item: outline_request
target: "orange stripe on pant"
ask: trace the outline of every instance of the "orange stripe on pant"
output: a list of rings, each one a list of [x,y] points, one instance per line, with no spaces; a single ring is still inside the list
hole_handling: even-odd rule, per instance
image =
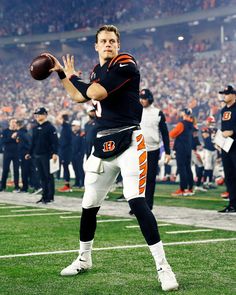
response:
[[[137,144],[138,142],[137,150],[139,151],[143,149],[144,151],[140,154],[139,159],[139,172],[140,170],[139,179],[139,194],[140,194],[144,193],[146,185],[147,167],[147,153],[145,147],[145,143],[144,138],[142,134],[141,134],[136,137]]]

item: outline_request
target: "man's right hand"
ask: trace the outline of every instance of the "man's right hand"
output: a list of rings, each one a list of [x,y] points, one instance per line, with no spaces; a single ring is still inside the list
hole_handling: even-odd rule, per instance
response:
[[[56,71],[56,72],[60,71],[64,71],[64,69],[62,65],[61,65],[59,61],[55,56],[51,54],[46,52],[47,53],[43,53],[40,55],[45,55],[50,57],[54,62],[54,67],[50,69],[50,72]]]

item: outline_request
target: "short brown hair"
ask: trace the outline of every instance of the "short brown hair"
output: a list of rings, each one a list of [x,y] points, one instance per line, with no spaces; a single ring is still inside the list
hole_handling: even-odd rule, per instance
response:
[[[120,35],[119,31],[117,27],[113,25],[104,25],[102,26],[97,30],[96,35],[96,44],[98,41],[98,34],[103,31],[114,32],[117,37],[118,42],[120,42]]]

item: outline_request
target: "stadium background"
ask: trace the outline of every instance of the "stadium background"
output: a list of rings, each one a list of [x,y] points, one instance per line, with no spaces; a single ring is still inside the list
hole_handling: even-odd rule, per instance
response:
[[[63,54],[70,53],[75,55],[76,68],[82,70],[84,79],[88,79],[90,71],[97,62],[96,54],[93,49],[94,37],[97,26],[108,23],[112,23],[118,26],[122,32],[121,45],[122,51],[130,51],[138,60],[142,78],[141,87],[148,87],[153,91],[156,105],[160,107],[166,115],[168,124],[176,124],[177,110],[181,107],[192,107],[199,124],[203,124],[207,116],[214,115],[218,120],[219,116],[220,102],[218,92],[224,85],[235,81],[235,54],[236,32],[235,28],[236,18],[236,6],[235,1],[224,0],[220,1],[215,0],[181,1],[177,0],[165,1],[160,0],[124,1],[81,1],[77,0],[63,1],[10,1],[3,0],[0,4],[0,18],[1,22],[0,33],[0,98],[1,102],[0,119],[1,125],[5,126],[8,116],[15,116],[20,119],[29,120],[32,116],[32,111],[40,105],[44,105],[49,109],[50,119],[54,120],[58,112],[64,109],[70,113],[72,119],[80,119],[86,116],[85,107],[70,101],[65,92],[61,87],[55,74],[43,82],[34,81],[29,74],[29,66],[32,59],[40,53],[48,51],[60,58]]]

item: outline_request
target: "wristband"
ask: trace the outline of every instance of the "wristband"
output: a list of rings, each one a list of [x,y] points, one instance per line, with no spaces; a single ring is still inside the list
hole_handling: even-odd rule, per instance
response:
[[[66,78],[65,72],[62,70],[60,70],[57,72],[59,77],[61,80],[65,78]]]
[[[72,75],[69,80],[70,80],[72,84],[73,84],[75,88],[76,87],[86,100],[90,100],[92,99],[88,97],[86,93],[87,93],[87,90],[91,84],[89,84],[82,82],[80,78],[78,76],[74,75]]]

